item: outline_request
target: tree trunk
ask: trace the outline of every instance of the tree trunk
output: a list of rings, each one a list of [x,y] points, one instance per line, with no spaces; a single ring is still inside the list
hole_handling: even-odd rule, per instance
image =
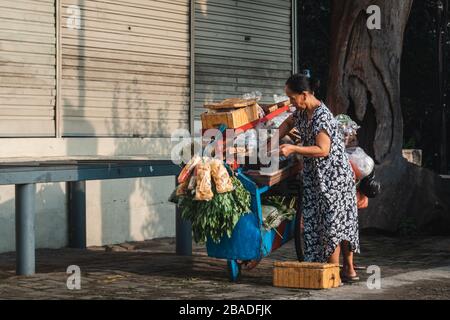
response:
[[[450,217],[448,213],[448,205],[445,201],[445,195],[441,193],[442,183],[440,177],[427,170],[409,164],[402,156],[403,132],[403,124],[400,100],[400,71],[404,32],[406,27],[413,0],[332,0],[332,31],[329,84],[328,105],[335,114],[347,113],[361,125],[358,136],[361,147],[373,157],[377,164],[377,178],[382,182],[383,192],[379,197],[371,201],[368,209],[361,212],[361,228],[374,228],[397,232],[406,223],[414,224],[418,231],[450,232]],[[378,5],[381,10],[381,30],[369,30],[367,23],[369,16],[366,11],[370,5]],[[437,225],[440,229],[434,231]]]

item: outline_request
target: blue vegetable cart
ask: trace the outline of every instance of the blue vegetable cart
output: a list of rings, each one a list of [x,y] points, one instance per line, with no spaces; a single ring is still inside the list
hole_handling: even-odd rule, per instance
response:
[[[296,217],[292,220],[286,220],[281,223],[275,231],[274,229],[266,230],[263,226],[263,221],[261,196],[272,188],[268,186],[259,186],[247,176],[239,169],[236,173],[237,178],[241,181],[243,185],[251,194],[251,212],[241,217],[232,233],[231,237],[224,236],[218,244],[209,239],[206,244],[208,256],[227,260],[228,271],[231,282],[237,281],[241,273],[241,266],[243,262],[252,261],[258,261],[267,256],[273,251],[277,249],[290,240],[295,236],[297,255],[300,261],[302,258],[302,244],[303,242],[300,225],[301,218],[299,209]]]

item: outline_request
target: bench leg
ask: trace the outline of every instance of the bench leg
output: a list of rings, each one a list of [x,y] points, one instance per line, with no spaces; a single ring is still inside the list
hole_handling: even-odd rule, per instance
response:
[[[181,218],[181,214],[177,206],[176,215],[176,254],[182,256],[192,256],[192,230],[191,223]]]
[[[67,186],[68,203],[69,223],[69,247],[77,249],[86,249],[86,181],[77,181],[75,182],[67,182],[66,186]]]
[[[16,275],[33,275],[35,272],[35,192],[36,188],[35,184],[24,184],[15,186],[15,213],[16,235]]]
[[[182,219],[180,210],[177,204],[176,209],[176,254],[182,256],[192,256],[192,227],[190,222]],[[176,183],[177,185],[177,180]]]

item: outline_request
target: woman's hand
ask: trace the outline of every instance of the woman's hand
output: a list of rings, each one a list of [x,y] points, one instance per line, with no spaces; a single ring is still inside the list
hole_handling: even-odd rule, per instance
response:
[[[295,147],[294,145],[284,144],[280,146],[280,156],[288,157],[292,154],[296,152]]]
[[[326,131],[321,131],[316,137],[316,145],[312,146],[302,146],[290,145],[284,144],[280,146],[280,156],[284,156],[287,157],[293,153],[297,153],[303,156],[313,158],[323,158],[329,156],[331,148],[331,139]]]

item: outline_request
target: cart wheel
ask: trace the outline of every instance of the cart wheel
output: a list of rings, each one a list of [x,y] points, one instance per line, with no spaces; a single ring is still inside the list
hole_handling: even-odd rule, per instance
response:
[[[228,260],[227,262],[227,266],[228,272],[230,279],[232,282],[236,282],[239,278],[241,273],[241,265],[235,260]]]
[[[296,215],[294,235],[295,241],[295,247],[298,261],[300,262],[304,261],[304,235],[303,220],[302,213],[300,208],[297,208],[297,212]]]

